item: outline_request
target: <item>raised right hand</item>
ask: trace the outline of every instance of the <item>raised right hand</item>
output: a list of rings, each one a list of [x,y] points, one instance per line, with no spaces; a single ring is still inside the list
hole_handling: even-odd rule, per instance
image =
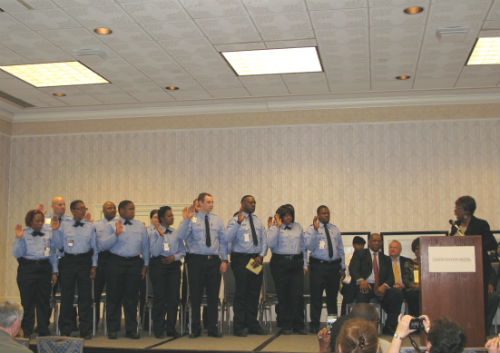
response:
[[[56,230],[59,229],[60,225],[60,223],[57,216],[53,216],[51,220],[51,226],[52,230]]]
[[[123,225],[121,219],[119,219],[116,223],[116,228],[115,235],[118,236],[123,230]]]
[[[15,227],[15,231],[16,237],[17,239],[21,239],[23,234],[23,229],[21,224],[17,224]]]

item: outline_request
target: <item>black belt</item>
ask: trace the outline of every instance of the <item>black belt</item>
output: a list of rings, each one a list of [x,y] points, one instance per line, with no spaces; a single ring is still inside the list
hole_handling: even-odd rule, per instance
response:
[[[47,259],[38,259],[40,260],[27,259],[23,257],[19,257],[21,258],[18,258],[18,263],[22,265],[33,264],[49,264],[49,260]]]
[[[139,255],[130,257],[125,257],[117,255],[113,253],[110,253],[111,256],[110,257],[118,260],[125,261],[135,261],[140,259],[140,257]]]
[[[278,259],[284,259],[289,260],[302,259],[303,257],[302,253],[300,254],[287,255],[274,253],[273,252],[272,256]]]
[[[64,253],[64,257],[77,258],[81,257],[85,257],[92,256],[93,252],[92,248],[91,250],[85,253],[76,254]]]
[[[201,258],[209,260],[215,259],[219,259],[219,255],[206,255],[200,254],[190,253],[190,258]]]
[[[310,258],[310,263],[323,264],[328,264],[333,265],[340,264],[341,260],[341,259],[332,260],[330,261],[326,260],[322,260],[311,257]]]
[[[151,260],[156,262],[157,261],[162,261],[160,260],[165,259],[169,256],[158,255],[160,256],[155,256],[151,257]],[[170,265],[175,263],[179,263],[182,261],[178,260],[174,260]]]
[[[254,258],[260,256],[258,253],[244,253],[236,252],[232,252],[231,254],[232,258],[234,256],[238,257],[239,256],[244,256]]]

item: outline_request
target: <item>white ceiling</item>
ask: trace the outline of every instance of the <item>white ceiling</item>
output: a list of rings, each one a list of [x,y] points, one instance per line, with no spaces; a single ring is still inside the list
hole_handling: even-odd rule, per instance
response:
[[[165,0],[0,0],[0,60],[0,65],[78,60],[109,80],[112,84],[36,88],[0,71],[0,90],[35,106],[31,108],[21,108],[0,100],[0,116],[9,121],[56,120],[103,116],[138,116],[180,114],[184,112],[245,111],[325,108],[342,105],[346,106],[475,102],[499,101],[500,65],[466,67],[465,62],[478,36],[485,33],[500,34],[500,0]],[[318,73],[237,77],[222,57],[219,51],[308,46],[318,46],[324,72]],[[438,27],[463,26],[467,33],[450,36],[437,36]],[[408,16],[402,12],[409,5],[418,5],[426,9],[420,15]],[[102,50],[107,57],[77,55],[80,49]],[[111,27],[113,35],[99,37],[92,30],[99,26]],[[170,85],[180,86],[180,91],[168,92],[163,88]],[[394,80],[400,74],[410,75],[412,79],[405,81]],[[53,92],[65,92],[67,97],[55,98]]]

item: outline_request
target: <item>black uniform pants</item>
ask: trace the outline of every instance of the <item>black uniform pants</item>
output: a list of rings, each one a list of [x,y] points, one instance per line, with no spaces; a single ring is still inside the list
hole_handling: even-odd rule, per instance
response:
[[[215,255],[206,255],[190,254],[188,265],[188,274],[189,288],[192,310],[192,321],[191,325],[193,334],[201,332],[200,319],[200,309],[202,296],[206,292],[208,305],[207,312],[207,322],[203,322],[207,327],[209,334],[217,333],[217,324],[219,295],[220,283],[221,279],[220,268],[221,261],[219,257]]]
[[[251,258],[255,258],[259,254],[251,254],[231,253],[231,266],[235,279],[234,315],[234,332],[239,331],[245,328],[251,329],[259,329],[260,326],[257,320],[258,304],[263,276],[262,271],[257,275],[245,268]]]
[[[303,258],[302,254],[296,255],[285,255],[273,254],[270,263],[271,273],[275,283],[279,303],[278,312],[279,322],[282,329],[291,330],[289,329],[302,330],[304,327],[304,323],[301,302],[303,295],[304,280],[303,263]]]
[[[74,319],[74,311],[73,306],[74,302],[75,288],[77,288],[78,300],[79,323],[80,333],[83,336],[90,334],[92,329],[92,300],[90,275],[91,263],[91,253],[74,255],[66,254],[61,260],[61,321],[60,328],[62,336],[70,336],[73,327]]]
[[[371,288],[368,293],[361,293],[358,285],[357,288],[356,301],[368,303],[371,299],[376,298],[380,303],[382,307],[387,313],[387,319],[385,324],[384,331],[390,333],[390,334],[394,333],[397,326],[398,321],[398,317],[400,313],[403,300],[403,294],[401,290],[394,288],[388,288],[385,293],[381,300],[377,297],[375,295],[373,291],[373,284],[369,284]]]
[[[101,297],[106,284],[106,274],[108,269],[108,265],[110,256],[110,251],[100,251],[98,258],[98,265],[96,271],[96,276],[94,280],[94,297],[96,308],[96,326],[99,321],[100,315],[100,307]]]
[[[328,262],[320,260],[314,258],[310,258],[310,279],[311,305],[310,314],[311,326],[318,330],[319,328],[322,305],[323,290],[326,290],[326,301],[328,314],[337,314],[337,297],[340,281],[340,269],[341,271],[340,259],[335,261]]]
[[[166,330],[168,334],[174,333],[177,319],[177,311],[179,300],[180,278],[180,261],[175,261],[170,264],[166,264],[162,263],[162,256],[150,260],[150,271],[149,273],[153,289],[153,306],[152,311],[153,329],[155,333],[160,334]],[[168,319],[165,321],[165,314]]]
[[[136,332],[138,327],[137,318],[137,311],[139,287],[141,282],[141,272],[143,265],[143,260],[138,256],[130,258],[126,258],[111,254],[108,269],[106,280],[107,288],[107,318],[108,332],[115,333],[120,330],[121,316],[121,308],[123,303],[125,318],[125,329],[127,334],[132,334]]]
[[[51,276],[52,272],[51,266],[48,260],[39,260],[31,261],[20,257],[17,275],[17,283],[19,288],[22,307],[23,305],[24,315],[21,323],[21,327],[24,333],[24,337],[28,337],[33,333],[35,313],[36,308],[37,326],[37,330],[40,336],[45,336],[50,334],[49,329],[50,307]]]

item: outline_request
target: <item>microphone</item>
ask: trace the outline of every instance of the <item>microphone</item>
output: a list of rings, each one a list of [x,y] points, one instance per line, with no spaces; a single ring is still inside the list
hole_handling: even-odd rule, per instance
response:
[[[449,222],[451,226],[457,230],[457,232],[460,236],[464,236],[466,234],[463,234],[463,233],[455,222],[451,219],[450,218]]]

